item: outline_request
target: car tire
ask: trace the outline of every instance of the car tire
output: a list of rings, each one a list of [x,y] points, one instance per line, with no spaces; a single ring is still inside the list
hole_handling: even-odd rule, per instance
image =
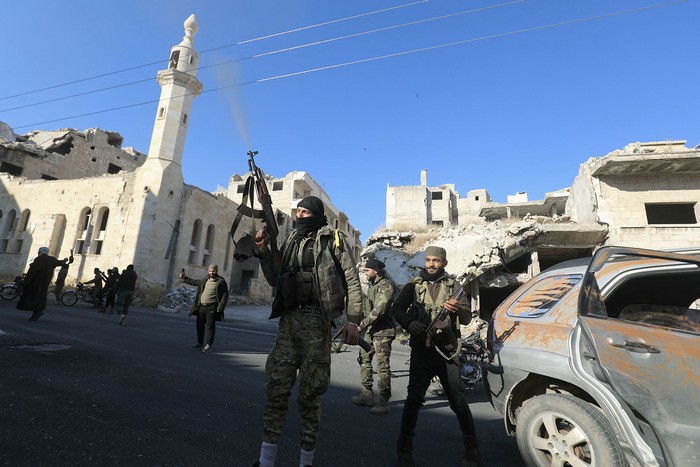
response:
[[[79,298],[77,292],[73,291],[66,291],[68,292],[64,292],[61,296],[61,302],[62,304],[68,306],[72,306],[76,304]]]
[[[599,410],[590,404],[572,396],[564,395],[548,394],[534,397],[524,404],[518,415],[516,429],[517,442],[522,458],[529,467],[558,466],[623,467],[627,465],[623,452],[617,440],[615,433],[607,420]]]

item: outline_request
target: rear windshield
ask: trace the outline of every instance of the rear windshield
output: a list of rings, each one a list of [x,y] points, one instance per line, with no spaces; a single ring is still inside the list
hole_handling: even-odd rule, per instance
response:
[[[577,283],[581,280],[582,274],[566,274],[546,278],[539,281],[522,293],[515,302],[511,305],[507,311],[507,315],[522,318],[536,318],[542,316],[555,306],[564,295]]]

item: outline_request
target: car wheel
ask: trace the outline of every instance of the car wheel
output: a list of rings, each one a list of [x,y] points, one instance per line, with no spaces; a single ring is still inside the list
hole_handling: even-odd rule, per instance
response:
[[[19,296],[20,295],[19,291],[15,285],[4,285],[0,291],[0,295],[3,299],[8,300],[12,300]]]
[[[74,305],[78,300],[78,294],[74,291],[67,291],[61,295],[61,302],[63,305],[70,306]]]
[[[532,467],[554,466],[567,467],[614,467],[627,465],[623,453],[612,428],[604,416],[593,406],[572,396],[549,394],[534,397],[523,405],[517,418],[516,433],[519,450],[526,464]]]

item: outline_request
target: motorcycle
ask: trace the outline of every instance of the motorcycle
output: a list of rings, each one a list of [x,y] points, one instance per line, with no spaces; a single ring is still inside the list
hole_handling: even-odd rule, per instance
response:
[[[2,287],[0,291],[0,295],[3,299],[8,300],[13,300],[21,295],[23,288],[23,276],[16,276],[12,284],[7,284]]]
[[[465,386],[470,387],[482,382],[483,372],[483,367],[488,361],[489,357],[489,353],[487,349],[485,333],[488,323],[478,318],[474,318],[477,320],[473,329],[468,335],[463,338],[462,345],[459,357],[460,373],[460,380]]]
[[[84,286],[82,283],[77,283],[75,289],[70,289],[62,293],[60,300],[63,305],[68,306],[73,306],[80,300],[87,303],[93,303],[92,288]]]

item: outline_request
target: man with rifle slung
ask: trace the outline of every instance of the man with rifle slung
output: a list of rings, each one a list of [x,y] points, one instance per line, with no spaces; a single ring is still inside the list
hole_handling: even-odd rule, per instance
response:
[[[258,461],[255,466],[270,467],[274,465],[279,441],[287,413],[288,399],[298,375],[299,385],[298,403],[299,407],[301,448],[299,465],[311,467],[319,433],[321,413],[321,397],[329,387],[331,355],[331,328],[334,321],[347,313],[348,323],[339,331],[343,342],[352,345],[358,344],[358,324],[362,318],[360,282],[354,261],[343,234],[327,225],[323,202],[315,196],[308,196],[298,202],[296,212],[296,228],[285,240],[279,250],[266,229],[257,232],[255,238],[256,253],[266,279],[276,290],[270,318],[280,318],[278,335],[265,365],[266,403],[263,418],[263,440]]]
[[[402,327],[410,333],[411,351],[407,395],[403,410],[400,434],[397,443],[398,466],[415,466],[412,453],[413,439],[420,408],[425,402],[424,397],[433,377],[438,376],[445,391],[451,408],[456,414],[463,437],[464,453],[461,466],[466,467],[478,466],[478,448],[473,419],[470,409],[463,396],[464,389],[460,381],[460,373],[458,361],[459,351],[459,324],[467,325],[471,319],[468,298],[461,285],[450,275],[445,270],[447,263],[446,252],[442,247],[430,246],[425,250],[425,266],[416,277],[402,288],[391,309],[391,313]]]

